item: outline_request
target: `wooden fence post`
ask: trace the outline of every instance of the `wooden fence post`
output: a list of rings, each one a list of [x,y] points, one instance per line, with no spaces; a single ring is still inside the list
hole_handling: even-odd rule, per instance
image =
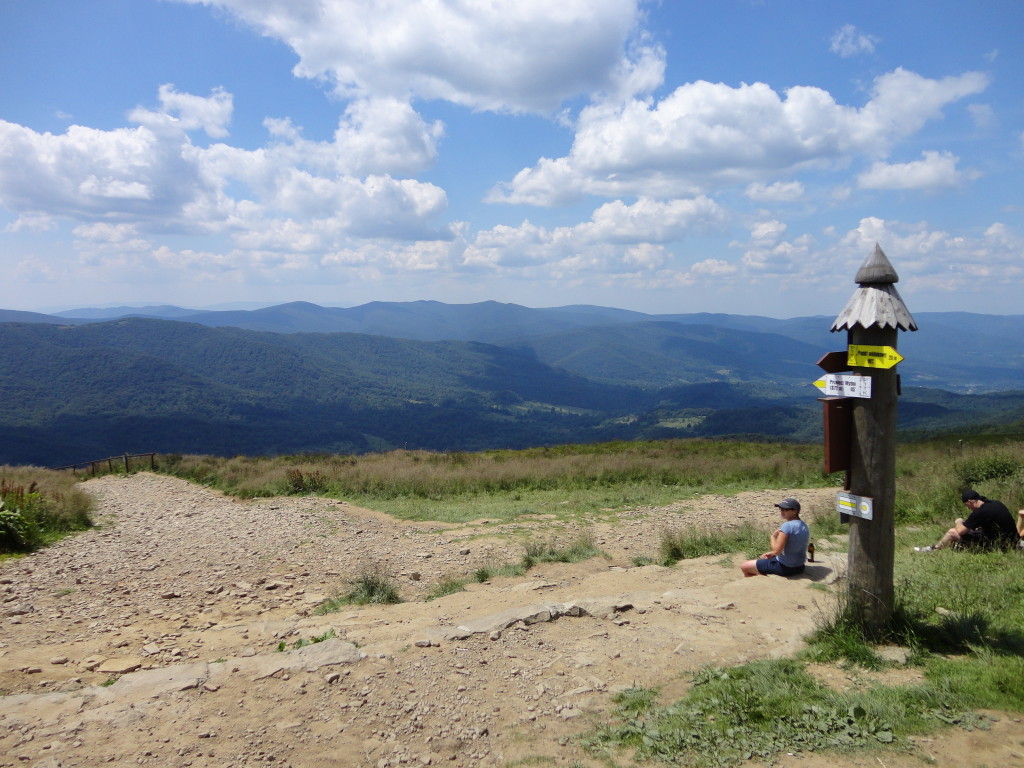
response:
[[[870,377],[870,398],[853,398],[850,465],[848,478],[850,494],[871,499],[871,519],[851,515],[848,558],[850,603],[869,633],[879,637],[889,627],[894,605],[893,567],[894,551],[896,424],[898,379],[894,366],[902,359],[896,351],[898,330],[917,331],[917,326],[893,284],[898,281],[898,275],[878,244],[859,270],[855,279],[859,286],[832,326],[832,331],[848,330],[848,363],[855,374]]]
[[[92,476],[95,477],[99,467],[105,463],[108,472],[113,472],[115,460],[123,463],[126,474],[130,471],[130,460],[133,458],[143,458],[148,456],[151,470],[155,470],[155,452],[150,453],[124,454],[118,457],[111,457],[58,467],[50,467],[54,470],[70,470],[76,473],[78,467],[88,468]]]

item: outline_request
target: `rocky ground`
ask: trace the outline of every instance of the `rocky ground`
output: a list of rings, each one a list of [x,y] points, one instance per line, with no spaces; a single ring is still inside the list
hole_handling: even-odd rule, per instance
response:
[[[602,764],[582,750],[574,737],[606,718],[614,692],[633,685],[660,686],[667,701],[685,690],[687,672],[710,663],[729,664],[795,652],[829,600],[829,585],[842,576],[844,542],[815,538],[820,560],[798,579],[740,577],[737,557],[710,557],[669,568],[632,565],[635,555],[654,555],[663,530],[688,525],[711,527],[777,521],[773,503],[789,493],[776,491],[714,496],[581,524],[609,556],[580,563],[537,566],[524,577],[496,579],[432,601],[422,599],[443,579],[468,576],[478,568],[521,559],[524,538],[571,540],[580,533],[548,517],[504,525],[481,520],[460,526],[404,523],[342,502],[310,497],[240,502],[176,479],[143,473],[91,480],[83,486],[97,498],[99,527],[27,557],[0,564],[0,766],[327,766]],[[943,765],[1023,765],[1024,735],[1019,720],[998,715],[991,731],[957,731],[918,741],[918,752],[837,760],[810,755],[782,756],[780,765]],[[318,617],[312,609],[371,564],[392,573],[406,602],[390,606],[353,607]],[[794,491],[809,517],[834,507],[834,489]],[[815,671],[832,685],[870,685],[871,676],[822,666]],[[908,667],[887,674],[911,681],[918,673]]]

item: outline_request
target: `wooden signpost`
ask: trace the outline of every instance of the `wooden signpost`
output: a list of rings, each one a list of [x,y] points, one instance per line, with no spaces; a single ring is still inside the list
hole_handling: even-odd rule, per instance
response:
[[[859,286],[830,329],[834,332],[847,330],[848,340],[846,370],[869,379],[870,396],[842,398],[850,409],[849,457],[843,505],[837,497],[837,507],[850,516],[848,567],[850,605],[858,611],[866,630],[879,636],[890,624],[894,602],[893,582],[896,424],[898,381],[895,366],[903,359],[897,351],[897,331],[917,331],[917,326],[894,286],[899,276],[878,244],[858,272],[855,281]],[[864,515],[862,502],[870,499],[870,514]]]

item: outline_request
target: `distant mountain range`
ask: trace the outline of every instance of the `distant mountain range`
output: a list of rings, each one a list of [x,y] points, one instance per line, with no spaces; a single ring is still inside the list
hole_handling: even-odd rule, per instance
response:
[[[51,315],[0,309],[0,321],[78,325],[131,317],[178,320],[213,327],[230,327],[275,333],[355,333],[425,341],[476,341],[504,346],[545,350],[539,359],[587,375],[593,372],[577,368],[576,359],[587,360],[586,347],[617,355],[607,344],[633,346],[637,337],[664,335],[672,330],[663,325],[659,331],[649,324],[700,325],[750,334],[749,345],[767,347],[756,367],[773,365],[769,359],[781,337],[813,347],[812,355],[845,347],[845,333],[830,333],[833,317],[815,316],[786,319],[713,313],[653,315],[628,310],[582,305],[537,309],[495,302],[455,305],[432,301],[374,302],[351,308],[324,307],[305,302],[294,302],[255,310],[199,311],[174,306],[83,308]],[[899,334],[899,349],[906,359],[900,370],[906,386],[923,385],[960,393],[996,392],[1024,387],[1024,315],[1000,316],[959,312],[915,314],[920,331]],[[704,334],[708,344],[720,347],[706,352],[714,359],[729,354],[725,338],[714,339]],[[628,368],[651,351],[652,340],[623,361]],[[656,364],[660,381],[676,377]],[[631,380],[623,370],[610,377],[618,382]],[[647,324],[629,336],[624,326]],[[803,364],[812,365],[818,358],[802,358]],[[592,330],[591,336],[570,331]],[[670,360],[679,360],[681,355],[669,353]],[[603,360],[598,367],[608,368],[610,364]]]
[[[830,334],[831,316],[779,319],[721,314],[654,315],[590,305],[537,309],[494,302],[459,305],[420,301],[331,308],[300,302],[247,311],[194,311],[172,306],[75,310],[54,315],[0,309],[0,463],[59,464],[136,451],[242,454],[324,451],[345,453],[401,447],[458,450],[669,436],[743,435],[812,440],[820,433],[816,362],[824,353],[846,347],[845,333]],[[985,425],[987,429],[1013,428],[1024,416],[1024,316],[992,316],[963,313],[921,313],[915,316],[921,332],[899,334],[902,429],[937,430]]]

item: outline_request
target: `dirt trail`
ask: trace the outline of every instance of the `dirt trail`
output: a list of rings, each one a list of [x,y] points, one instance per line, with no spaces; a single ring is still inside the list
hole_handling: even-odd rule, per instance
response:
[[[796,652],[846,560],[835,544],[816,538],[821,561],[798,579],[741,578],[736,557],[711,557],[666,568],[632,566],[634,556],[655,554],[662,530],[683,525],[725,526],[776,521],[772,504],[788,492],[755,492],[643,509],[574,527],[588,529],[610,559],[537,567],[521,578],[498,579],[428,603],[421,599],[439,580],[520,558],[525,537],[572,539],[578,532],[548,518],[503,525],[482,521],[467,525],[411,524],[333,500],[302,497],[240,502],[183,481],[144,473],[89,481],[84,487],[97,497],[101,526],[28,557],[0,564],[0,693],[0,766],[86,766],[134,764],[165,766],[493,766],[529,759],[597,765],[572,738],[606,716],[614,692],[633,685],[659,685],[668,699],[685,689],[685,673],[708,663],[730,664]],[[1003,717],[989,733],[953,733],[921,742],[922,755],[935,754],[938,765],[1020,765],[1022,726]],[[397,580],[406,602],[315,617],[311,610],[369,562],[383,564]],[[793,491],[810,515],[833,508],[834,489]],[[819,672],[838,685],[868,684],[868,678],[830,668]],[[783,757],[781,765],[838,765],[834,759]],[[884,766],[920,764],[920,757],[886,756]],[[297,642],[327,636],[333,638],[293,651]],[[837,763],[843,765],[878,765],[873,757]]]

